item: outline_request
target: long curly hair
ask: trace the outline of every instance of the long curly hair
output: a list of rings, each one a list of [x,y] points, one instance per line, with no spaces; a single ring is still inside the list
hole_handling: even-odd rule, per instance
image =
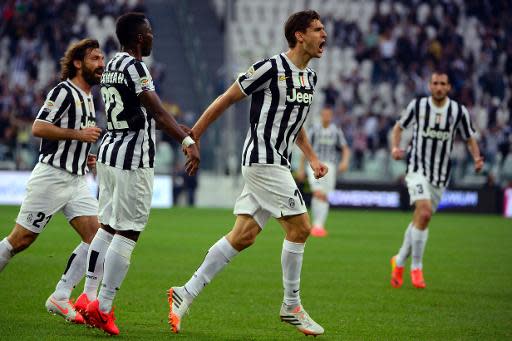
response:
[[[77,75],[77,70],[73,63],[76,59],[77,60],[83,61],[89,49],[94,49],[99,48],[99,42],[96,40],[87,38],[74,43],[71,43],[68,47],[64,55],[60,60],[61,70],[61,80],[64,81],[64,80],[73,78]]]

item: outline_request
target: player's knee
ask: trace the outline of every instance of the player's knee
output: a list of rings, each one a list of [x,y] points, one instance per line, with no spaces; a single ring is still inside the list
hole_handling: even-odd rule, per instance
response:
[[[244,233],[240,233],[231,235],[229,239],[230,242],[237,251],[240,251],[253,245],[256,239],[257,233],[253,233],[252,231],[244,231]]]
[[[299,243],[303,243],[306,241],[310,234],[311,229],[311,225],[304,225],[298,226],[298,227],[292,230],[288,231],[287,235],[287,239],[293,242]]]
[[[418,215],[420,220],[425,224],[427,224],[430,220],[432,216],[432,209],[429,207],[422,207],[421,209],[420,207],[419,213]]]
[[[91,243],[99,228],[99,225],[92,225],[88,227],[85,234],[83,238],[83,241],[88,244],[90,244]]]
[[[315,191],[313,194],[314,197],[322,201],[327,201],[327,197],[326,194],[320,191]]]
[[[238,246],[242,249],[249,247],[254,244],[256,239],[256,235],[250,234],[246,234],[240,237],[238,241]]]

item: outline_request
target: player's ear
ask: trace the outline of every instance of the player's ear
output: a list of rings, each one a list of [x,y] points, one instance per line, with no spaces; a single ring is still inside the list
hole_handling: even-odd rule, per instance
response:
[[[78,70],[82,68],[82,61],[78,60],[74,60],[73,63],[74,67]]]
[[[303,40],[303,33],[299,31],[296,31],[295,33],[295,37],[297,42],[302,42]]]

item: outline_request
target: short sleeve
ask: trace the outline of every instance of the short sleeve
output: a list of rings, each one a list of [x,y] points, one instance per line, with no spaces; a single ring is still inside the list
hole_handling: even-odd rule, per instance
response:
[[[416,104],[418,100],[416,99],[410,102],[406,109],[401,112],[400,119],[396,122],[398,122],[401,128],[406,129],[411,126],[414,122],[415,114],[415,110]]]
[[[137,96],[144,91],[155,91],[155,87],[151,75],[144,62],[138,61],[128,67],[127,71],[134,85],[134,89]]]
[[[473,126],[469,113],[466,107],[465,106],[461,106],[462,111],[458,129],[463,139],[466,140],[475,136],[476,135],[476,131]]]
[[[253,93],[264,89],[269,87],[270,81],[272,77],[276,72],[274,65],[270,59],[266,59],[258,62],[254,64],[248,69],[246,73],[239,76],[237,82],[242,92],[247,96]]]
[[[68,88],[61,84],[51,90],[48,94],[43,105],[40,109],[37,115],[36,120],[41,120],[46,121],[50,123],[54,123],[60,120],[65,112],[67,111],[72,101],[71,100],[72,96]]]
[[[348,144],[344,135],[343,131],[339,128],[337,128],[337,146],[340,148],[344,146],[348,145]]]

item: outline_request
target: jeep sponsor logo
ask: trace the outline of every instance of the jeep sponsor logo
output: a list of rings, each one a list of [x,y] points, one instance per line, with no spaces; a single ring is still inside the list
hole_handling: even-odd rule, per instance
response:
[[[286,102],[289,103],[304,104],[309,105],[312,103],[313,99],[313,92],[310,88],[310,90],[304,89],[298,89],[292,88],[294,89],[289,90],[287,95],[286,98]]]
[[[87,117],[82,117],[81,126],[80,124],[81,129],[84,129],[90,127],[95,127],[96,125],[96,123],[94,119]]]
[[[430,127],[428,127],[427,130],[422,132],[423,137],[436,139],[443,140],[443,141],[446,140],[450,139],[451,133],[448,131],[441,131],[433,129]]]

